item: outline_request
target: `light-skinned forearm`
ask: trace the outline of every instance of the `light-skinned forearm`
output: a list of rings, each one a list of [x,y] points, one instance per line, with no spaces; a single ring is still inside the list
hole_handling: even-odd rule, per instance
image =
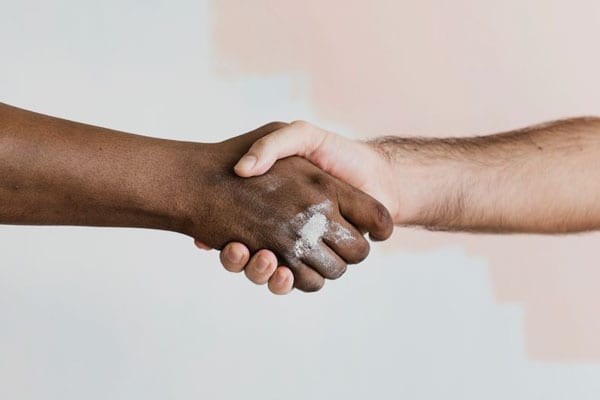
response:
[[[380,152],[386,164],[380,173],[394,176],[393,198],[397,199],[395,221],[399,225],[418,225],[434,230],[497,232],[563,233],[600,229],[600,187],[597,175],[600,170],[600,118],[578,118],[540,125],[520,130],[487,136],[443,139],[384,137],[370,143]]]

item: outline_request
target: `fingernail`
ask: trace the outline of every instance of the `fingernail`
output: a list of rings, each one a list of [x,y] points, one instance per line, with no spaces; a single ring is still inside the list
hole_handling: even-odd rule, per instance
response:
[[[280,272],[278,272],[275,278],[275,283],[279,284],[283,284],[286,280],[286,278],[284,274]]]
[[[256,270],[261,273],[266,271],[269,266],[269,262],[263,257],[259,257],[259,258],[257,261]]]
[[[227,257],[230,261],[234,263],[238,263],[242,260],[242,256],[241,252],[237,251],[232,249],[233,250],[229,250]]]
[[[234,168],[249,172],[253,169],[257,162],[257,158],[253,155],[247,155],[241,158]]]

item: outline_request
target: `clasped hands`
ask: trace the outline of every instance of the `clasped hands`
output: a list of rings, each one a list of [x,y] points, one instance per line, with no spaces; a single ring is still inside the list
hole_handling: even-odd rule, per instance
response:
[[[196,237],[195,244],[202,249],[222,249],[220,257],[222,265],[230,272],[245,272],[248,279],[257,284],[267,284],[274,294],[286,294],[294,288],[304,291],[317,291],[324,285],[325,279],[337,279],[344,273],[348,264],[356,264],[365,259],[369,252],[369,244],[363,236],[367,232],[372,240],[385,240],[391,235],[393,228],[393,195],[388,177],[384,174],[386,160],[375,148],[365,143],[352,141],[322,130],[302,121],[290,123],[271,123],[256,130],[215,145],[214,162],[223,166],[226,173],[210,182],[214,192],[221,194],[218,209],[205,216],[206,226],[218,227],[213,233],[203,229]],[[242,219],[234,220],[236,213]]]
[[[304,291],[320,290],[326,279],[336,279],[345,272],[347,265],[363,261],[370,250],[364,234],[377,241],[390,237],[394,224],[440,230],[506,233],[565,233],[597,230],[600,225],[596,186],[588,184],[597,165],[599,119],[591,117],[565,120],[487,136],[430,139],[384,136],[369,142],[351,141],[305,122],[273,123],[223,142],[210,144],[152,138],[51,117],[0,103],[0,224],[97,226],[159,229],[192,236],[200,248],[221,249],[221,262],[229,271],[244,272],[253,283],[268,284],[272,293],[285,294],[294,287]]]

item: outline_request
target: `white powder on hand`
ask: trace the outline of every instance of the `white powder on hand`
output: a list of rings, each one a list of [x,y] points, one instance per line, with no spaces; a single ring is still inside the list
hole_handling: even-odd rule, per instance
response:
[[[299,238],[296,241],[294,247],[294,255],[299,258],[318,247],[322,239],[327,233],[329,238],[337,242],[340,241],[347,242],[356,239],[350,231],[336,222],[327,220],[326,213],[330,213],[332,205],[330,201],[326,201],[310,207],[303,212],[296,215],[290,223],[294,229],[297,229]],[[323,259],[328,258],[323,254]],[[324,250],[319,251],[324,253]]]
[[[300,238],[296,240],[294,249],[296,257],[299,257],[308,251],[316,247],[327,230],[328,222],[324,214],[317,212],[308,218],[300,230],[299,233]]]
[[[329,222],[331,234],[336,243],[340,241],[345,242],[354,240],[355,238],[351,232],[346,228],[336,222]]]

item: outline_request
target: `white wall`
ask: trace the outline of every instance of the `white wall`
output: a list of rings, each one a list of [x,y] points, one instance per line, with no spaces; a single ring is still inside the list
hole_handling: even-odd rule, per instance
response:
[[[519,304],[496,303],[486,258],[465,254],[460,245],[449,245],[418,253],[374,246],[371,258],[316,294],[276,297],[219,267],[216,253],[199,253],[188,238],[168,233],[128,229],[2,227],[0,233],[0,399],[163,399],[167,398],[262,399],[400,398],[419,399],[597,399],[600,392],[600,368],[594,364],[531,361],[524,350],[523,309]],[[0,9],[0,101],[54,115],[123,130],[176,139],[214,141],[249,130],[269,120],[308,119],[337,129],[344,121],[323,120],[309,97],[309,79],[299,72],[247,77],[227,76],[212,46],[212,9],[206,1],[109,1],[101,2],[24,0],[4,3]]]

